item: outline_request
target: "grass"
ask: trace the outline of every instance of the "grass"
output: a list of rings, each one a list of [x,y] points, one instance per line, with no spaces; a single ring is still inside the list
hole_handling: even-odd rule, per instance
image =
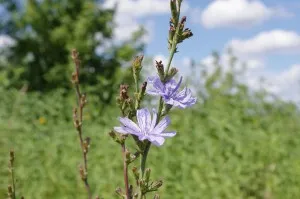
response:
[[[300,197],[300,133],[299,112],[293,104],[276,101],[272,103],[265,102],[259,98],[254,102],[246,95],[239,93],[233,96],[217,94],[213,95],[204,103],[199,103],[195,108],[184,111],[175,110],[171,115],[172,119],[172,126],[168,129],[177,129],[178,135],[168,140],[162,148],[155,147],[151,148],[147,166],[152,168],[152,178],[157,179],[164,179],[164,185],[159,191],[162,198],[240,199],[292,199]],[[69,98],[64,98],[60,92],[53,93],[46,96],[39,94],[20,94],[16,91],[7,91],[1,90],[0,108],[0,166],[0,198],[5,197],[7,187],[9,183],[8,172],[9,149],[14,148],[16,153],[15,161],[18,197],[23,195],[27,198],[86,198],[85,190],[78,173],[78,167],[81,162],[81,155],[77,135],[71,120],[72,105]],[[118,111],[114,108],[107,108],[102,112],[97,111],[97,107],[90,103],[85,114],[84,134],[92,138],[91,147],[89,155],[89,180],[94,194],[106,198],[117,198],[113,191],[119,186],[123,188],[121,150],[119,145],[115,144],[107,134],[112,127],[117,124]]]

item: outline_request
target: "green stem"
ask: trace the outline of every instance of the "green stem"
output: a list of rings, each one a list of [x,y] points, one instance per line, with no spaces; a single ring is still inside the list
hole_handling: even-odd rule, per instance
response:
[[[135,92],[138,93],[139,91],[139,87],[138,83],[139,79],[137,76],[135,79],[135,84],[136,88],[135,86]]]
[[[179,14],[178,15],[176,21],[176,29],[175,34],[173,38],[172,45],[170,51],[170,56],[168,60],[167,67],[165,73],[165,77],[164,77],[165,79],[168,73],[175,53],[176,53],[176,49],[178,41],[178,37],[180,28],[179,19]],[[147,156],[150,149],[151,143],[152,142],[147,142],[146,146],[142,154],[141,160],[140,171],[140,175],[141,175],[140,179],[143,179],[145,171]],[[162,114],[163,106],[163,101],[162,97],[160,97],[158,110],[158,114],[156,124],[159,122]],[[142,199],[145,198],[144,194],[143,194],[141,186],[139,191],[140,191],[138,199]],[[180,13],[180,6],[179,4],[178,12],[179,13]],[[138,87],[136,89],[138,92]]]
[[[173,58],[175,53],[176,53],[176,49],[178,41],[178,37],[180,28],[180,24],[178,24],[179,22],[179,14],[178,15],[176,21],[176,29],[175,34],[172,41],[172,45],[170,51],[170,56],[168,61],[167,66],[165,73],[165,77],[166,77],[169,71],[171,64]],[[181,7],[179,4],[178,9],[178,13],[181,13],[180,12],[180,7]]]
[[[145,170],[146,166],[146,162],[149,150],[151,146],[151,142],[147,142],[146,145],[146,146],[141,156],[140,167],[140,177],[141,175],[140,179],[143,179],[144,177]],[[139,191],[139,195],[138,199],[142,199],[144,198],[144,194],[142,190],[142,188],[140,185],[139,189],[140,193]]]
[[[158,114],[156,123],[157,125],[160,120],[162,114],[163,106],[163,101],[162,97],[160,97],[158,110]]]

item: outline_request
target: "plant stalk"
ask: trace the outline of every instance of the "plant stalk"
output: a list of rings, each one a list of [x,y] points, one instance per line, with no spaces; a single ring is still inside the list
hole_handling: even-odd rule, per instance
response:
[[[126,161],[126,150],[125,143],[124,143],[120,146],[122,146],[123,160],[123,171],[124,179],[125,189],[126,195],[126,199],[131,199],[129,188],[128,172],[128,165]]]
[[[178,37],[180,28],[179,19],[179,14],[178,15],[176,21],[176,29],[175,34],[172,41],[172,45],[170,51],[170,55],[167,63],[167,67],[165,73],[164,80],[167,76],[174,56],[174,55],[176,52],[177,45],[178,41]],[[141,158],[140,173],[141,176],[140,179],[143,179],[145,171],[146,165],[147,156],[150,149],[151,143],[152,142],[147,142],[146,146],[144,150]],[[159,121],[160,121],[162,113],[163,107],[163,101],[162,97],[160,97],[158,111],[158,115],[156,123],[157,125]],[[144,194],[142,191],[141,186],[140,188],[139,199],[143,199],[144,195]],[[178,14],[179,12],[180,14],[180,5],[179,3],[178,10]]]

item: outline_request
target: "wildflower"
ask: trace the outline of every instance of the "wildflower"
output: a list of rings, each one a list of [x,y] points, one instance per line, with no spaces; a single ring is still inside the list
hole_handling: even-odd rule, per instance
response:
[[[194,105],[196,102],[196,98],[192,97],[191,90],[185,87],[182,91],[178,91],[182,81],[182,76],[180,79],[178,83],[173,78],[164,83],[162,82],[158,76],[153,76],[155,77],[149,77],[148,79],[148,83],[152,84],[153,88],[147,90],[147,93],[151,95],[161,95],[165,103],[174,106],[181,108],[185,108]]]
[[[46,118],[44,117],[40,117],[39,119],[39,123],[42,125],[44,125],[46,122]]]
[[[148,140],[153,144],[157,146],[161,146],[164,142],[166,137],[172,137],[176,135],[176,132],[165,132],[165,130],[168,126],[170,124],[170,120],[168,116],[164,117],[156,126],[157,114],[155,110],[153,110],[152,118],[148,108],[144,108],[142,109],[137,110],[137,124],[133,122],[133,121],[126,117],[120,117],[119,120],[122,125],[121,127],[114,127],[114,130],[119,133],[126,134],[131,134],[137,136],[139,140],[144,141],[144,140]]]

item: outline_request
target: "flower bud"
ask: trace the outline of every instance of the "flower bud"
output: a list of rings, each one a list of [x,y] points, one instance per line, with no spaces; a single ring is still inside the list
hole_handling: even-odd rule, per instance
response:
[[[109,133],[109,137],[110,135],[115,141],[116,137],[116,133],[114,131],[110,131]]]
[[[145,93],[147,86],[147,82],[145,82],[142,84],[141,91],[141,96],[139,97],[143,97]]]
[[[168,45],[169,50],[170,49],[172,45],[173,39],[174,36],[176,31],[173,25],[171,23],[170,26],[169,32]]]
[[[141,55],[140,56],[136,56],[132,64],[133,69],[134,73],[135,71],[139,72],[142,68],[141,62],[142,64],[143,58],[145,56]]]
[[[158,74],[161,80],[162,79],[164,78],[164,73],[165,75],[164,70],[164,64],[163,66],[162,61],[158,61],[160,62],[156,61],[156,66],[158,73]]]
[[[148,183],[150,178],[151,170],[152,169],[148,168],[145,170],[145,182]]]
[[[140,74],[141,68],[142,70],[142,65],[143,55],[139,56],[136,56],[132,64],[133,75],[134,81],[135,79],[135,84],[138,84]]]
[[[183,16],[181,19],[181,22],[179,23],[184,24],[185,23],[187,18],[185,17],[187,16]]]
[[[118,195],[123,198],[126,198],[126,196],[123,191],[119,186],[118,189],[117,187],[115,191],[117,194]]]
[[[182,34],[182,40],[189,38],[193,36],[193,34],[190,29],[188,29],[188,28],[184,30]]]
[[[133,167],[132,170],[133,173],[136,181],[137,183],[139,179],[139,172],[137,168],[138,167]]]
[[[169,81],[171,79],[178,73],[178,69],[173,67],[172,67],[169,72],[166,78],[165,77],[165,82]]]
[[[161,180],[156,181],[152,182],[150,186],[149,187],[149,191],[155,191],[163,185],[163,181]]]
[[[144,98],[147,86],[147,82],[144,82],[142,85],[140,92],[137,94],[137,101],[135,109],[139,109],[140,107],[140,103],[143,99]]]

